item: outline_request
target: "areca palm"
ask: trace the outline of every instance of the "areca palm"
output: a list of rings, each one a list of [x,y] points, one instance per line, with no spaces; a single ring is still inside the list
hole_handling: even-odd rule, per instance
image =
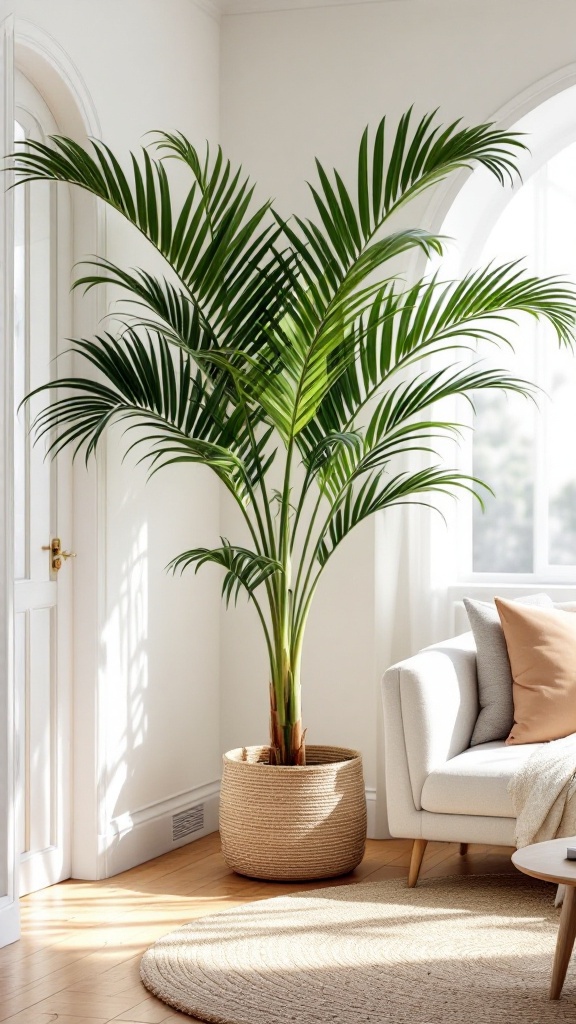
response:
[[[478,492],[479,483],[433,458],[435,440],[458,433],[459,424],[435,418],[434,407],[443,399],[493,388],[530,394],[532,385],[503,371],[483,368],[469,356],[478,338],[508,344],[517,313],[548,320],[561,344],[572,345],[576,310],[576,292],[559,278],[533,278],[515,263],[478,269],[457,282],[430,275],[407,285],[391,269],[410,251],[441,256],[445,240],[425,229],[386,230],[396,210],[462,167],[484,166],[503,184],[512,179],[523,143],[516,135],[488,126],[441,125],[433,113],[416,122],[409,110],[392,132],[382,119],[371,141],[367,128],[359,145],[356,180],[351,187],[317,163],[317,183],[311,187],[316,216],[283,220],[268,203],[256,207],[250,182],[218,151],[201,155],[183,135],[160,132],[155,139],[155,157],[145,148],[126,170],[103,142],[92,141],[86,150],[68,138],[54,137],[46,145],[31,141],[13,158],[18,181],[53,180],[75,184],[106,202],[138,229],[165,260],[165,275],[145,269],[129,270],[99,257],[91,260],[75,284],[89,288],[109,283],[120,287],[131,303],[118,331],[73,342],[89,373],[48,382],[39,390],[66,389],[37,416],[36,429],[54,455],[67,445],[89,458],[112,421],[139,428],[126,442],[140,448],[153,473],[172,463],[201,463],[212,468],[236,501],[250,537],[249,547],[223,539],[216,549],[194,548],[174,556],[173,570],[213,563],[224,569],[222,590],[226,604],[244,589],[259,616],[270,662],[271,725],[270,760],[279,764],[305,764],[300,672],[305,627],[318,582],[338,546],[357,524],[374,513],[407,502],[430,502],[435,494],[463,488]],[[184,164],[189,174],[188,192],[177,202],[170,187],[169,160]],[[405,468],[405,455],[427,452],[425,467]],[[441,366],[424,358],[446,354]]]

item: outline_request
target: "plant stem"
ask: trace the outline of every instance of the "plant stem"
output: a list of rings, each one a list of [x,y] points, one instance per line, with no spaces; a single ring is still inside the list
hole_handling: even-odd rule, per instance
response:
[[[291,553],[290,506],[291,480],[294,443],[292,438],[287,446],[279,525],[278,554],[284,571],[276,577],[278,635],[276,639],[275,665],[271,665],[272,672],[271,687],[271,720],[270,763],[293,765],[306,763],[301,719],[300,652],[293,647],[293,596],[291,586]]]

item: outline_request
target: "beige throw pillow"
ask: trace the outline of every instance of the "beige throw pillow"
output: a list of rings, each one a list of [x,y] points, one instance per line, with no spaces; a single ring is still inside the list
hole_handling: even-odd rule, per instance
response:
[[[517,744],[548,741],[560,738],[576,731],[576,615],[571,611],[530,607],[495,598],[506,642],[512,673],[513,687],[514,723],[506,744]]]

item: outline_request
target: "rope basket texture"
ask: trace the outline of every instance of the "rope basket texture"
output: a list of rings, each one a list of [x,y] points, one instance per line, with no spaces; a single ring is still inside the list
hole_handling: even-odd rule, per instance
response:
[[[361,754],[348,748],[306,745],[306,766],[272,766],[268,764],[268,746],[240,748],[224,754],[220,807],[220,830],[223,855],[227,865],[240,874],[259,879],[287,881],[335,877],[352,871],[360,862],[364,854],[366,834],[366,804]]]

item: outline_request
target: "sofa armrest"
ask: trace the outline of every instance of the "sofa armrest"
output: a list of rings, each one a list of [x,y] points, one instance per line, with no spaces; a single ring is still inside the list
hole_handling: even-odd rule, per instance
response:
[[[421,810],[421,793],[425,781],[430,772],[467,748],[479,710],[476,671],[476,654],[472,633],[465,634],[430,647],[388,669],[383,678],[384,727],[387,799],[390,817],[393,825],[396,801],[406,802],[408,779],[413,803],[411,810]]]

